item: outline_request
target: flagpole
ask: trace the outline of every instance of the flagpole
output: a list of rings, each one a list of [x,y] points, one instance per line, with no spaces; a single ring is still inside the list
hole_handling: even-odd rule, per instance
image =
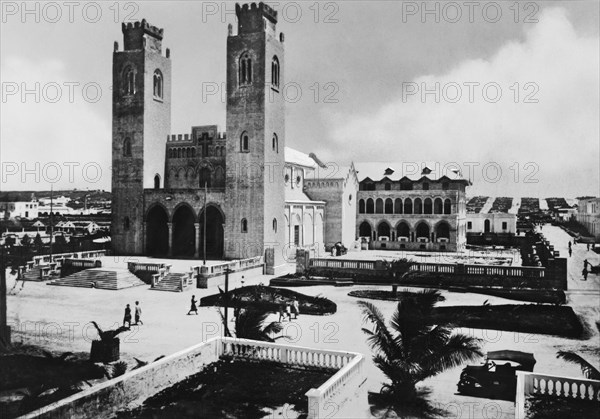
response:
[[[206,265],[206,220],[207,214],[206,216],[207,208],[206,206],[207,202],[207,183],[205,180],[204,191],[205,192],[204,199],[204,205],[203,226],[203,265]]]

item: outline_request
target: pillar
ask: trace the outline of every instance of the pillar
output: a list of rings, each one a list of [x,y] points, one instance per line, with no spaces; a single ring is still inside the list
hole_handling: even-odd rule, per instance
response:
[[[145,256],[146,255],[146,251],[147,243],[146,236],[148,229],[148,223],[147,221],[142,223],[142,252]]]
[[[196,259],[199,258],[200,234],[200,223],[194,223],[195,231],[195,251],[194,256]]]
[[[168,256],[172,256],[173,234],[173,224],[172,222],[168,222],[167,224],[168,228]]]

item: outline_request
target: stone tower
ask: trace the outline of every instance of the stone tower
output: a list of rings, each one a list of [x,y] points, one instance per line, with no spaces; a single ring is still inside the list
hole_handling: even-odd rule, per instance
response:
[[[171,72],[171,63],[168,49],[163,57],[162,50],[163,30],[150,25],[143,19],[141,22],[122,24],[124,47],[120,52],[116,41],[113,58],[112,191],[112,243],[114,254],[142,254],[144,250],[144,189],[163,187],[164,183],[163,177],[165,161],[165,140],[170,132]]]
[[[230,27],[227,43],[227,146],[226,161],[227,171],[225,205],[226,212],[225,229],[225,253],[227,258],[241,258],[264,255],[268,273],[272,274],[284,264],[285,219],[283,219],[285,200],[284,188],[285,132],[283,87],[284,61],[283,34],[276,34],[277,12],[266,4],[236,5],[237,24],[237,34],[233,35]]]

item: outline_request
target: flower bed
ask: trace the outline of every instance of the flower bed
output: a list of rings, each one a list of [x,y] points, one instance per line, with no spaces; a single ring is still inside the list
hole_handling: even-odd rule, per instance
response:
[[[321,315],[332,314],[336,312],[337,308],[336,304],[327,298],[316,296],[310,296],[291,290],[260,285],[237,288],[229,292],[229,300],[226,306],[243,308],[251,306],[266,312],[278,312],[282,304],[290,304],[294,301],[298,301],[300,313],[304,314]],[[221,293],[205,297],[200,300],[200,306],[224,306],[226,301],[226,293]]]

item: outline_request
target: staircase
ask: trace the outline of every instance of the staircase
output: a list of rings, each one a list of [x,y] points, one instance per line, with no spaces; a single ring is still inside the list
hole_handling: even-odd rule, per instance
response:
[[[65,286],[103,289],[116,290],[145,285],[147,285],[133,274],[126,269],[106,268],[91,268],[73,274],[66,277],[49,282],[48,285]]]
[[[19,279],[25,281],[34,281],[41,282],[40,275],[41,270],[40,266],[36,266],[34,267],[23,274],[22,275]]]
[[[162,291],[181,292],[180,285],[183,277],[185,277],[184,289],[187,285],[187,280],[188,274],[180,273],[168,273],[151,289],[156,290]]]

